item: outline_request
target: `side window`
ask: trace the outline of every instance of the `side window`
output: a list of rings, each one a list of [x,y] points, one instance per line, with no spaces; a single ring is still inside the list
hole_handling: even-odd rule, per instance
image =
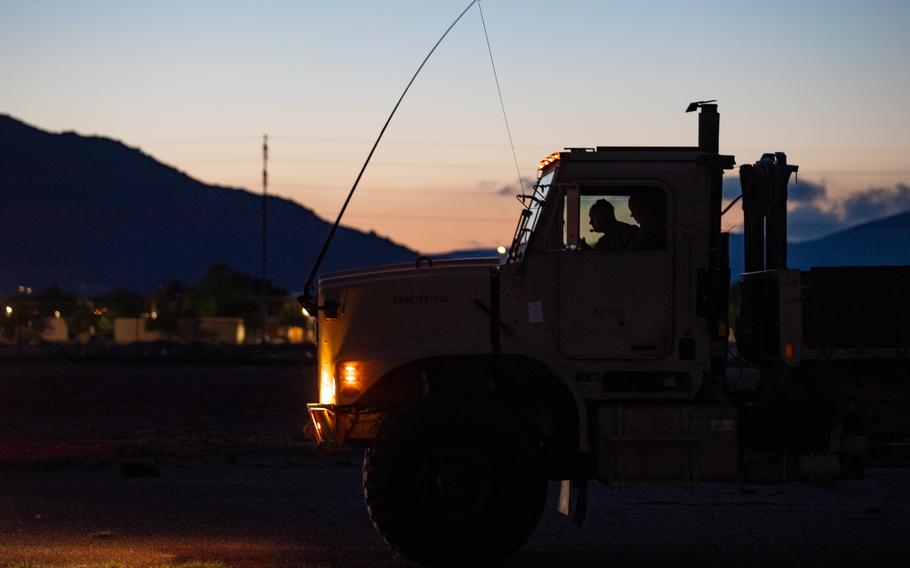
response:
[[[621,188],[583,187],[579,199],[578,222],[578,249],[601,251],[652,251],[667,250],[667,217],[666,196],[660,189],[648,187]],[[566,226],[575,219],[569,219],[567,206]]]

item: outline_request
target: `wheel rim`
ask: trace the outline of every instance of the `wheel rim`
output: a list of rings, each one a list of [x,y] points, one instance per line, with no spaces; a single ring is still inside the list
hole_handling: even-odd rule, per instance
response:
[[[445,444],[435,448],[422,457],[417,470],[417,488],[422,506],[435,517],[446,521],[467,521],[481,516],[488,508],[495,487],[495,474],[494,467],[490,460],[476,449],[464,444]]]

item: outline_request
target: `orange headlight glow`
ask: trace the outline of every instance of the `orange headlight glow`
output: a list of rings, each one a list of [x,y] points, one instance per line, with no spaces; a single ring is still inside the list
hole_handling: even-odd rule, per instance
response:
[[[320,381],[319,402],[322,404],[334,404],[336,395],[334,378],[327,369],[323,369],[320,376]]]

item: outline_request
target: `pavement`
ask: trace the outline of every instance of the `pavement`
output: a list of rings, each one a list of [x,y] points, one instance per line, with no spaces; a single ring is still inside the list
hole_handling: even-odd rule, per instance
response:
[[[362,501],[359,452],[349,451],[323,459],[301,433],[306,420],[304,403],[316,397],[312,365],[147,361],[11,360],[0,363],[0,567],[69,567],[108,564],[140,568],[191,561],[217,561],[234,568],[306,567],[315,568],[411,566],[391,552],[372,527]],[[581,529],[554,511],[558,487],[551,485],[547,510],[529,543],[505,562],[506,566],[552,567],[697,566],[910,566],[910,469],[870,470],[865,481],[846,481],[823,487],[795,484],[742,487],[732,484],[638,486],[614,490],[592,481],[588,519]]]
[[[50,469],[19,468],[0,471],[0,565],[71,566],[114,562],[126,566],[146,567],[167,562],[216,561],[235,567],[391,567],[412,565],[394,555],[372,528],[361,499],[359,457],[352,455],[342,458],[314,458],[295,466],[184,467],[162,468],[158,478],[127,478],[115,467]],[[825,487],[792,484],[765,487],[716,484],[611,489],[592,483],[590,515],[582,528],[575,527],[555,511],[556,485],[551,485],[548,510],[528,544],[503,564],[507,566],[791,566],[907,566],[910,549],[910,470],[872,470],[864,481],[848,481]]]

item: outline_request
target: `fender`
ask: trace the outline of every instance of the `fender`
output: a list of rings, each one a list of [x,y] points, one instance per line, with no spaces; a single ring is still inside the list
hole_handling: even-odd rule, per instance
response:
[[[561,463],[578,465],[580,455],[588,450],[587,424],[588,420],[586,408],[580,394],[540,360],[528,356],[509,354],[470,354],[466,355],[436,356],[415,360],[400,366],[380,377],[353,405],[355,412],[371,409],[391,409],[411,405],[430,397],[457,401],[480,397],[493,397],[501,404],[530,419],[552,443],[554,465]]]

